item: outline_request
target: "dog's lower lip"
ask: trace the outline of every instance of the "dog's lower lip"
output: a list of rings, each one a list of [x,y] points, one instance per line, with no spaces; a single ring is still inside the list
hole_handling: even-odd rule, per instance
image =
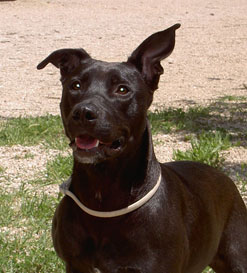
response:
[[[108,149],[114,150],[116,151],[120,149],[122,145],[122,143],[121,139],[118,139],[112,142],[104,142],[98,139],[88,136],[79,136],[70,142],[70,145],[74,150],[75,148],[79,151],[87,151],[91,150],[94,151],[99,150],[103,148],[104,150],[104,147]]]
[[[78,149],[83,150],[90,150],[94,148],[97,148],[99,145],[99,140],[88,135],[83,135],[75,138],[75,143]]]

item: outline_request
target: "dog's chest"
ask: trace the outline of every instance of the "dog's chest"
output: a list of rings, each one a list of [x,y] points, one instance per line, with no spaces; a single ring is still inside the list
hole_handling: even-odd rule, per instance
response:
[[[131,237],[119,235],[117,236],[108,234],[104,236],[100,235],[90,234],[91,235],[85,236],[83,240],[76,238],[70,239],[74,242],[77,241],[78,243],[73,245],[73,249],[62,249],[66,252],[63,256],[71,255],[71,253],[75,253],[74,254],[73,258],[69,260],[74,262],[71,264],[75,264],[77,268],[81,270],[81,272],[93,272],[97,273],[104,272],[111,272],[122,273],[129,272],[138,273],[142,271],[137,267],[134,257],[139,256],[140,259],[143,255],[143,253],[138,256],[138,248],[135,241],[133,241]]]
[[[148,244],[148,242],[142,242],[142,238],[147,238],[146,229],[142,227],[138,219],[136,219],[129,217],[121,219],[97,220],[93,223],[91,217],[85,217],[84,219],[80,219],[80,223],[78,223],[74,220],[66,223],[66,232],[64,229],[63,220],[57,227],[57,232],[54,232],[55,237],[53,238],[55,245],[63,245],[63,247],[56,249],[60,257],[74,265],[76,269],[81,270],[78,272],[112,272],[120,273],[129,272],[137,273],[142,272],[139,265],[145,263],[148,259],[148,247],[141,247]]]

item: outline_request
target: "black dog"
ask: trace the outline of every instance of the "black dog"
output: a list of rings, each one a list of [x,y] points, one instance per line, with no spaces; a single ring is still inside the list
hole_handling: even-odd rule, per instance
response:
[[[73,174],[68,184],[63,185],[62,190],[69,195],[63,198],[56,211],[53,222],[53,241],[57,253],[65,261],[67,273],[87,273],[91,272],[114,273],[200,273],[208,264],[218,273],[247,273],[247,213],[246,208],[233,182],[222,173],[206,165],[193,162],[174,162],[160,165],[154,154],[151,134],[147,118],[147,111],[153,99],[153,91],[157,89],[160,76],[163,72],[160,61],[170,55],[175,45],[175,30],[181,26],[177,24],[168,29],[151,35],[133,52],[126,62],[118,63],[109,63],[93,59],[82,49],[62,49],[54,52],[38,65],[38,69],[43,69],[49,62],[60,69],[63,88],[61,104],[61,113],[66,133],[71,142],[74,158]]]

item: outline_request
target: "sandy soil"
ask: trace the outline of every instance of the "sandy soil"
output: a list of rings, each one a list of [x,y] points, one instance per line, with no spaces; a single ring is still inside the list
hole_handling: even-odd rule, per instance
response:
[[[165,72],[161,79],[160,88],[156,92],[153,107],[163,106],[178,106],[185,107],[195,103],[206,104],[224,95],[246,95],[247,73],[247,0],[241,0],[185,0],[181,1],[139,0],[45,0],[19,0],[15,1],[0,1],[0,117],[5,117],[31,115],[39,115],[47,113],[58,114],[61,91],[59,79],[59,71],[51,65],[41,71],[36,70],[36,65],[53,51],[59,48],[82,47],[88,51],[93,57],[109,61],[124,61],[138,45],[148,36],[154,32],[162,30],[176,23],[181,23],[181,27],[177,32],[176,46],[172,55],[163,62]],[[161,136],[167,140],[169,145],[157,150],[158,156],[162,161],[171,160],[173,148],[188,148],[186,143],[181,142],[170,136]],[[11,168],[11,158],[16,156],[19,150],[22,154],[24,148],[19,147],[12,149],[2,149],[1,162],[9,161],[7,165]],[[232,151],[228,157],[229,162],[236,160],[247,163],[247,156],[246,149],[237,152],[242,158],[235,157],[236,150]],[[26,173],[24,160],[22,162],[22,172]],[[48,157],[43,156],[44,163]]]
[[[247,0],[224,1],[220,0],[185,0],[181,1],[139,0],[69,0],[44,1],[36,0],[18,0],[5,2],[0,1],[0,116],[38,115],[46,113],[58,113],[61,90],[59,80],[59,72],[52,66],[42,71],[36,71],[36,65],[51,52],[59,48],[74,47],[84,47],[93,57],[109,61],[120,61],[125,60],[141,41],[152,33],[166,28],[175,23],[179,22],[183,25],[177,32],[177,41],[175,50],[171,56],[163,62],[165,72],[161,80],[159,89],[156,93],[154,105],[187,105],[193,103],[203,103],[227,94],[236,95],[247,94],[242,84],[247,83]]]

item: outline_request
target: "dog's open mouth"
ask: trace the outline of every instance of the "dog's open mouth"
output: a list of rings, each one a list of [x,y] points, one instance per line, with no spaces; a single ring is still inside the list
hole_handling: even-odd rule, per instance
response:
[[[125,138],[121,137],[111,142],[106,142],[101,140],[85,134],[86,135],[82,135],[78,136],[71,142],[70,146],[72,147],[73,151],[74,157],[82,163],[95,163],[106,160],[106,159],[111,158],[117,155],[123,148],[125,142]]]
[[[121,144],[121,139],[119,139],[109,143],[105,143],[95,138],[88,135],[81,135],[83,136],[76,137],[75,140],[75,144],[78,150],[86,150],[99,149],[105,147],[116,150],[120,148]]]
[[[99,140],[87,135],[83,135],[85,136],[76,137],[75,140],[76,147],[81,150],[90,150],[94,148],[97,148],[99,145]]]

